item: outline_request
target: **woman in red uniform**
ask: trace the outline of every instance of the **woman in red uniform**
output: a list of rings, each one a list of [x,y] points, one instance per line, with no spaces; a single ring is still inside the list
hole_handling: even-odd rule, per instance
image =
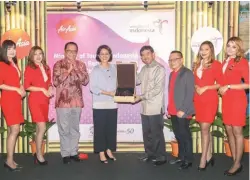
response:
[[[249,89],[249,66],[248,61],[244,58],[243,43],[241,39],[237,37],[233,37],[228,40],[226,46],[226,50],[225,59],[223,63],[223,86],[218,90],[222,96],[222,113],[223,121],[225,125],[228,138],[232,155],[234,162],[231,168],[223,173],[226,175],[231,176],[241,172],[242,168],[241,161],[244,145],[243,131],[242,133],[243,128],[246,124],[247,97],[244,89]]]
[[[199,53],[198,53],[194,71],[195,79],[195,84],[196,92],[194,97],[194,101],[196,116],[196,120],[198,121],[201,128],[201,132],[202,154],[200,164],[198,168],[199,171],[202,171],[206,169],[207,165],[211,164],[212,165],[214,164],[214,160],[212,156],[211,148],[212,140],[210,133],[210,129],[211,125],[214,121],[218,106],[218,95],[217,90],[220,86],[220,83],[222,75],[222,68],[221,63],[215,60],[215,55],[214,48],[213,44],[209,41],[204,41],[200,46]]]
[[[24,122],[24,119],[22,113],[22,99],[25,95],[25,91],[20,83],[20,78],[21,74],[19,70],[17,65],[16,50],[16,45],[13,41],[9,40],[5,40],[2,44],[3,51],[2,56],[0,59],[0,88],[2,92],[1,97],[1,107],[8,127],[7,146],[7,160],[3,166],[11,171],[20,171],[20,166],[17,165],[13,159],[13,156],[16,142],[20,129],[20,124]]]
[[[48,120],[49,99],[52,95],[51,74],[49,67],[46,64],[45,56],[43,51],[39,46],[35,46],[31,48],[28,59],[28,64],[25,71],[24,78],[24,88],[28,91],[30,91],[28,102],[32,120],[37,125],[36,132],[36,147],[37,151],[34,155],[34,162],[43,165],[47,165],[48,163],[44,158],[42,152],[42,144],[43,138],[46,128],[46,123]]]

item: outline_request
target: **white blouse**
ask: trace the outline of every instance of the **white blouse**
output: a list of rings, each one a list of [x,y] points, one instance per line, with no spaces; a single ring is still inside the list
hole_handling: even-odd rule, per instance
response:
[[[202,62],[202,60],[199,67],[197,70],[197,76],[201,79],[203,71]]]

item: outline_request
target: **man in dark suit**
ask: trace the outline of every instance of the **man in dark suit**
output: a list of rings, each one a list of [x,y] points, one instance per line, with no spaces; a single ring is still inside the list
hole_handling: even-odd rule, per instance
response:
[[[168,163],[173,164],[181,163],[179,168],[180,170],[189,168],[192,164],[193,159],[192,146],[192,140],[191,133],[189,127],[189,121],[194,113],[194,108],[193,99],[195,90],[194,85],[194,77],[192,71],[187,68],[183,65],[183,54],[179,51],[172,51],[169,58],[169,64],[173,71],[171,73],[169,79],[169,87],[168,85],[169,95],[168,112],[167,116],[171,119],[174,133],[177,141],[178,141],[179,153],[178,158],[174,159]]]

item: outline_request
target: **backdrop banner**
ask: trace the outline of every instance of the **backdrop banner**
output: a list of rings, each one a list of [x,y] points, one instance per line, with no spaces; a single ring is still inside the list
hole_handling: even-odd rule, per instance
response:
[[[168,58],[170,53],[175,47],[175,10],[171,11],[151,12],[134,11],[110,12],[109,11],[101,12],[67,13],[68,14],[54,13],[47,14],[47,47],[46,51],[49,65],[52,69],[54,64],[59,60],[64,58],[64,47],[65,43],[72,41],[76,42],[79,47],[78,55],[77,59],[82,61],[86,64],[88,72],[91,73],[92,68],[99,63],[95,59],[96,55],[96,51],[99,46],[103,44],[110,46],[113,52],[113,64],[117,61],[128,62],[137,62],[139,72],[143,64],[141,61],[139,52],[142,45],[150,45],[154,48],[156,55],[156,60],[166,67],[166,91],[165,95],[166,99],[166,108],[168,100],[167,86],[170,70],[168,64]],[[118,115],[118,131],[117,142],[143,142],[142,135],[140,111],[140,103],[136,104],[119,104]],[[83,109],[80,124],[81,137],[80,140],[84,142],[93,142],[93,132],[92,97],[88,86],[83,88],[83,94],[85,107]],[[49,141],[55,142],[59,141],[59,137],[56,124],[49,131]],[[55,99],[50,100],[49,119],[56,118]],[[175,136],[165,128],[164,130],[166,141],[170,141]],[[136,92],[140,93],[140,87],[138,87]]]

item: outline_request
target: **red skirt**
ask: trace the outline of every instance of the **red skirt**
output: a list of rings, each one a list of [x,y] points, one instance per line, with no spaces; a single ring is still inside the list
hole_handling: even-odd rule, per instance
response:
[[[195,114],[196,120],[197,122],[212,123],[213,123],[213,122],[215,118],[218,107],[218,102],[210,101],[206,101],[208,102],[196,102],[194,103],[195,109],[196,116]]]
[[[7,126],[11,126],[13,125],[20,124],[24,123],[24,120],[22,112],[22,99],[20,95],[16,93],[10,92],[4,92],[6,93],[2,93],[1,104],[2,111],[6,121]]]
[[[30,96],[29,99],[29,107],[32,119],[32,122],[36,123],[39,122],[47,122],[48,120],[49,103],[49,102],[48,98],[39,98],[35,96]]]

